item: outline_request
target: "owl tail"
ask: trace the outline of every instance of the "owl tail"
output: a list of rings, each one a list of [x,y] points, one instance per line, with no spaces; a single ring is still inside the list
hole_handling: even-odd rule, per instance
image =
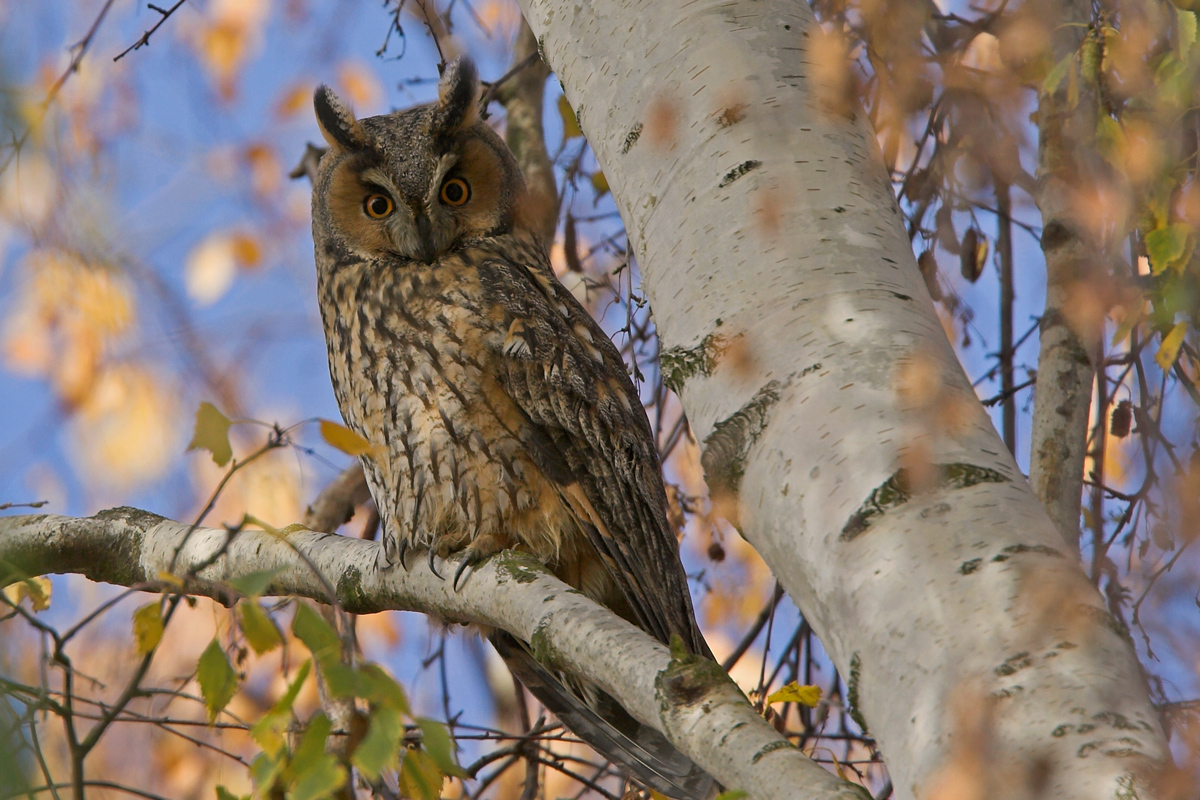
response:
[[[489,638],[512,672],[530,692],[568,728],[599,753],[654,790],[677,800],[708,800],[716,794],[716,784],[710,776],[679,751],[658,731],[635,720],[608,695],[599,691],[595,709],[585,703],[556,676],[536,661],[523,643],[503,631],[494,631]]]

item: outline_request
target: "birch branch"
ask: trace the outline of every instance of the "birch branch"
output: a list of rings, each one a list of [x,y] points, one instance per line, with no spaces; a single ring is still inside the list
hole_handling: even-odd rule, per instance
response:
[[[450,582],[437,577],[424,559],[415,559],[409,570],[381,571],[376,565],[378,543],[296,528],[283,535],[257,530],[197,528],[125,506],[85,518],[33,514],[0,518],[0,585],[22,577],[52,573],[76,573],[95,581],[125,586],[158,581],[177,553],[175,574],[196,573],[187,591],[228,603],[223,584],[254,571],[279,570],[265,592],[271,595],[294,595],[324,602],[331,584],[344,611],[359,614],[396,610],[424,611],[453,622],[473,622],[499,627],[532,644],[556,666],[584,676],[600,685],[638,719],[660,730],[680,749],[726,786],[748,791],[751,797],[863,798],[862,788],[842,781],[802,754],[759,716],[737,688],[712,661],[678,658],[643,632],[556,579],[534,560],[509,551],[477,566],[455,592]],[[444,563],[438,572],[453,575],[454,563]]]

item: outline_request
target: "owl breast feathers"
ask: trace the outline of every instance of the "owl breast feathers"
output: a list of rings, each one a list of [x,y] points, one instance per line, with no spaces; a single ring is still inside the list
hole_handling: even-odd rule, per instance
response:
[[[525,216],[525,185],[511,151],[477,114],[478,80],[469,60],[449,65],[436,104],[359,120],[324,86],[315,95],[317,118],[330,150],[320,159],[313,192],[313,227],[319,295],[333,385],[345,422],[374,446],[362,461],[382,522],[385,560],[402,563],[407,550],[424,548],[441,557],[463,551],[469,564],[510,546],[530,552],[564,580],[666,643],[677,633],[693,653],[709,653],[693,617],[686,579],[666,515],[666,499],[652,432],[621,357],[602,329],[555,278],[533,221]]]

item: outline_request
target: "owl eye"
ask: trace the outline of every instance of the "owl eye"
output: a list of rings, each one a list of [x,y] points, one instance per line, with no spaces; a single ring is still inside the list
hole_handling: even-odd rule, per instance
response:
[[[394,209],[394,204],[390,197],[382,194],[372,194],[367,197],[364,202],[364,210],[367,215],[375,219],[381,219],[390,215]]]
[[[445,182],[442,186],[440,194],[441,200],[445,203],[452,206],[460,206],[466,203],[470,199],[471,191],[467,182],[460,178],[451,178]]]

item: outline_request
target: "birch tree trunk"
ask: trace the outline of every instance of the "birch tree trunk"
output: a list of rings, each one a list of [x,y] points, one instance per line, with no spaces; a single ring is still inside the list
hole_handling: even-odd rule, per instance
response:
[[[1089,417],[1095,373],[1094,358],[1099,355],[1097,330],[1088,342],[1081,334],[1081,291],[1086,292],[1087,275],[1100,261],[1099,254],[1087,242],[1094,237],[1081,234],[1075,221],[1079,214],[1077,194],[1089,169],[1095,174],[1096,97],[1086,86],[1075,90],[1075,100],[1070,100],[1070,81],[1065,80],[1055,93],[1040,96],[1038,113],[1039,157],[1037,202],[1043,218],[1042,247],[1046,258],[1047,280],[1046,303],[1040,325],[1038,370],[1031,438],[1030,482],[1059,528],[1074,558],[1079,554],[1079,519]],[[1077,51],[1091,19],[1091,2],[1075,0],[1047,4],[1057,24],[1052,25],[1052,50],[1055,64]]]
[[[1094,798],[1153,794],[1141,781],[1168,756],[1133,650],[1004,447],[963,374],[925,291],[869,123],[846,102],[836,43],[822,35],[806,3],[762,0],[677,2],[521,0],[523,11],[595,150],[622,213],[662,339],[664,376],[680,393],[703,452],[709,488],[791,593],[849,684],[849,701],[881,745],[899,797],[1017,797]]]

